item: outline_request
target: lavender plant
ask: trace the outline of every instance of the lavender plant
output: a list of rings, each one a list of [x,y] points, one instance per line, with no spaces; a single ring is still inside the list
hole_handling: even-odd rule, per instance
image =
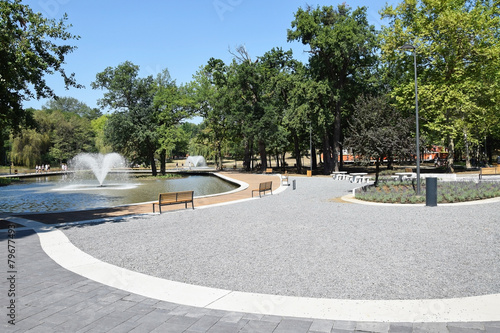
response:
[[[500,182],[496,181],[481,181],[477,183],[472,181],[464,181],[446,182],[440,181],[437,188],[438,194],[437,199],[438,203],[452,203],[486,199],[496,197],[500,197]],[[414,187],[412,183],[406,182],[392,181],[382,182],[377,186],[370,186],[361,191],[356,192],[356,198],[361,200],[377,202],[392,203],[425,203],[426,187],[425,179],[422,184],[421,196],[416,196]]]

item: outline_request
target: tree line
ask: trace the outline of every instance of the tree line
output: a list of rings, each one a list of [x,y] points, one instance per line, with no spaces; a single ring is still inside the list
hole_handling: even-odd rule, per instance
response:
[[[292,153],[297,171],[302,172],[301,156],[311,154],[313,166],[322,168],[324,174],[341,168],[343,150],[349,148],[359,157],[376,161],[415,158],[415,65],[417,74],[421,148],[439,144],[448,148],[448,169],[453,172],[454,156],[464,156],[469,166],[471,157],[491,157],[500,140],[500,8],[498,0],[431,0],[425,1],[403,0],[396,6],[386,6],[380,13],[389,23],[378,31],[368,21],[366,7],[353,9],[347,5],[298,8],[287,32],[287,41],[298,41],[308,46],[309,58],[306,64],[294,59],[292,52],[275,47],[262,55],[254,57],[242,46],[233,51],[233,60],[229,63],[212,58],[195,73],[191,82],[179,85],[171,78],[167,69],[156,76],[139,77],[139,66],[127,61],[98,73],[91,88],[103,90],[103,96],[97,103],[104,109],[112,110],[110,114],[102,116],[97,109],[92,115],[80,116],[80,120],[87,119],[90,125],[81,125],[93,139],[94,145],[87,146],[84,139],[63,139],[64,126],[53,126],[51,136],[59,141],[48,148],[51,159],[69,158],[65,144],[76,150],[119,151],[133,161],[144,162],[151,166],[153,173],[165,172],[165,160],[176,153],[200,153],[214,160],[219,169],[226,155],[243,159],[245,169],[255,168],[253,156],[259,155],[258,167],[264,170],[272,160],[279,166],[285,166],[285,153]],[[42,112],[25,111],[20,119],[36,120],[37,127],[25,129],[11,136],[12,158],[28,142],[46,142],[39,129],[42,123],[50,123],[50,118],[73,119],[67,114]],[[199,126],[187,125],[186,121],[195,116],[201,116],[203,121]],[[20,125],[6,117],[0,119],[13,130]],[[414,46],[414,55],[401,49],[406,43]],[[24,139],[29,131],[32,139]],[[322,160],[316,161],[317,151]]]

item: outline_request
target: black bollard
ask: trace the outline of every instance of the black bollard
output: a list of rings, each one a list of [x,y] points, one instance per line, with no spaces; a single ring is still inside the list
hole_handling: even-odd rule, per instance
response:
[[[429,177],[431,178],[426,178],[426,206],[433,207],[437,206],[437,178],[433,177]]]
[[[293,183],[293,190],[297,189],[296,188],[296,180],[293,180],[292,185]]]

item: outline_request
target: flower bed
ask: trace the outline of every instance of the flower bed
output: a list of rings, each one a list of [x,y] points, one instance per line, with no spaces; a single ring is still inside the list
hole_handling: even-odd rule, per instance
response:
[[[500,182],[490,181],[477,183],[470,181],[454,181],[452,182],[438,181],[437,196],[438,203],[450,203],[463,202],[491,198],[500,196]],[[421,181],[421,196],[416,196],[415,191],[415,184],[404,182],[394,181],[382,182],[377,186],[369,186],[355,194],[356,199],[385,203],[424,203],[426,192],[425,180]]]

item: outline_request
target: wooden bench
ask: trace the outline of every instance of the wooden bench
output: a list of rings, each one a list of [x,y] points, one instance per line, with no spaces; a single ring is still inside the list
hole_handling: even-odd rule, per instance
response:
[[[271,195],[272,193],[272,181],[267,181],[269,182],[264,182],[259,184],[259,188],[257,189],[252,190],[252,198],[254,193],[255,192],[259,192],[259,197],[261,197],[261,193],[264,193],[264,196],[266,191],[271,191]]]
[[[482,179],[482,176],[487,175],[500,175],[500,167],[498,166],[496,167],[482,167],[480,168],[479,179]]]
[[[273,173],[273,169],[271,168],[266,168],[265,173],[268,174],[272,174]]]
[[[153,203],[153,214],[155,211],[155,205],[158,205],[160,214],[161,214],[161,206],[169,205],[178,204],[184,203],[187,210],[187,204],[190,203],[192,204],[192,208],[194,209],[194,200],[193,202],[194,191],[181,191],[179,192],[160,193],[159,196],[158,203]]]

